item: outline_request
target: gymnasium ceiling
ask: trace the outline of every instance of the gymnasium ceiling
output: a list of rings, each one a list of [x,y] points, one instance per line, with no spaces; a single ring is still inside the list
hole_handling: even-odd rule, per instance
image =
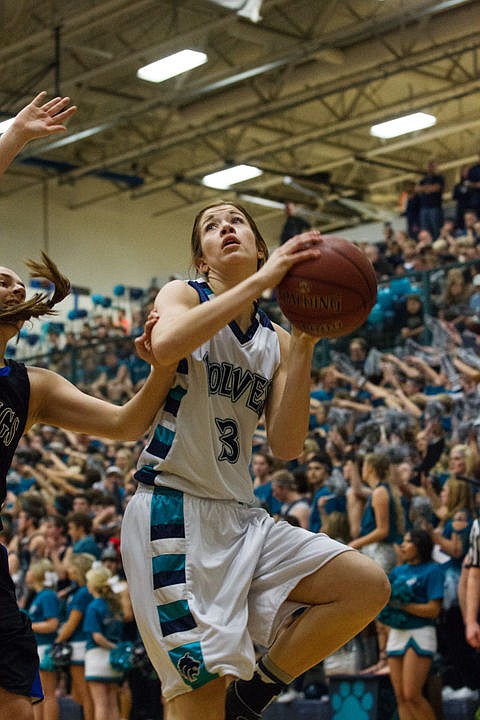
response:
[[[67,134],[31,145],[3,180],[0,193],[20,196],[23,189],[46,181],[79,187],[71,208],[94,206],[119,195],[128,203],[148,197],[152,215],[160,216],[217,198],[220,192],[201,185],[202,176],[231,164],[246,163],[262,168],[263,175],[222,194],[233,198],[238,193],[265,197],[280,204],[261,212],[281,215],[284,202],[291,201],[304,207],[323,230],[347,227],[369,220],[385,219],[398,210],[398,199],[406,180],[417,178],[430,158],[437,158],[450,191],[462,166],[476,159],[480,148],[480,2],[471,0],[262,0],[258,23],[228,8],[256,3],[247,0],[2,0],[0,7],[0,119],[11,116],[40,89],[71,96],[79,107]],[[137,79],[136,70],[142,65],[183,48],[203,50],[209,62],[194,70],[158,85]],[[370,136],[370,125],[419,109],[437,116],[435,127],[390,140]]]

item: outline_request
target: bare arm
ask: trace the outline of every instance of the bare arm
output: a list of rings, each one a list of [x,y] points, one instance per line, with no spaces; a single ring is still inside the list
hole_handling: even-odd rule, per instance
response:
[[[280,342],[281,354],[281,362],[272,384],[265,411],[267,431],[267,435],[273,454],[283,459],[288,460],[298,456],[302,450],[304,441],[308,431],[310,387],[310,371],[314,347],[317,339],[293,329],[291,336],[280,327],[276,327]]]
[[[164,401],[170,387],[176,367],[162,368],[154,368],[146,382],[138,393],[126,403],[120,407],[90,396],[82,392],[64,378],[46,369],[29,367],[28,371],[31,387],[29,408],[28,427],[37,422],[64,427],[69,430],[91,434],[96,436],[121,440],[137,439],[143,435],[151,424],[157,411]]]
[[[468,573],[466,595],[465,624],[465,629],[467,642],[474,648],[480,648],[480,626],[478,621],[480,610],[480,568],[476,567],[470,567]]]
[[[109,641],[102,633],[98,632],[94,632],[92,635],[93,639],[97,645],[103,648],[108,650],[112,649],[116,647],[115,643]]]
[[[44,634],[55,632],[58,628],[59,622],[58,618],[54,617],[45,620],[36,622],[32,622],[32,629],[35,633]]]
[[[441,608],[441,599],[433,599],[426,603],[408,603],[402,606],[402,610],[421,618],[436,618],[439,616]]]

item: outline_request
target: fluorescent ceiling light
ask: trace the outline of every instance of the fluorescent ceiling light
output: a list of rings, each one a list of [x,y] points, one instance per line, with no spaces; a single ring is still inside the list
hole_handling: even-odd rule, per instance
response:
[[[199,66],[207,62],[208,58],[205,53],[188,49],[185,49],[144,66],[137,71],[138,78],[152,82],[159,83]]]
[[[209,174],[203,177],[202,182],[206,186],[218,189],[227,189],[232,185],[257,177],[262,174],[262,170],[253,166],[242,164],[224,170]]]
[[[3,134],[13,122],[15,118],[13,117],[11,118],[0,122],[0,134]]]
[[[259,196],[242,193],[238,195],[239,199],[243,201],[274,209],[285,210],[285,203],[283,203]]]
[[[371,135],[385,139],[395,137],[429,127],[436,123],[436,117],[426,113],[418,112],[372,126],[370,130]]]

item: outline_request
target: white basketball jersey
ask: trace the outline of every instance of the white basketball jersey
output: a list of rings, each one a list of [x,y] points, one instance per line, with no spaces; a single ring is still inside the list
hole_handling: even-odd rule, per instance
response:
[[[250,502],[254,499],[249,466],[252,449],[252,437],[265,404],[273,376],[280,363],[280,348],[277,334],[272,324],[263,311],[257,310],[251,326],[244,335],[234,320],[179,363],[172,387],[163,406],[156,417],[145,448],[140,457],[135,476],[138,481],[147,484],[168,486],[196,496]],[[201,302],[209,302],[214,296],[206,281],[188,282],[197,292]]]

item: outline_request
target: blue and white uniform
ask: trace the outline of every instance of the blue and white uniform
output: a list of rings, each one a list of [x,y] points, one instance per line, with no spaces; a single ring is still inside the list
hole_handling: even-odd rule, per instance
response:
[[[54,618],[60,618],[60,604],[59,599],[55,591],[49,588],[43,588],[35,597],[28,609],[28,614],[32,623],[42,622]],[[47,651],[55,641],[56,635],[56,631],[45,633],[35,632],[35,639],[37,643],[38,653],[40,661],[40,670],[49,669],[47,660],[47,666],[44,667],[45,656]]]
[[[69,596],[66,603],[66,614],[65,621],[67,621],[74,610],[80,613],[84,619],[88,605],[93,601],[93,597],[90,593],[86,585],[77,587]],[[83,627],[83,621],[78,625],[73,633],[68,640],[72,647],[71,665],[84,665],[85,661],[86,644],[88,636]]]
[[[83,625],[83,630],[86,635],[85,680],[108,683],[119,683],[123,678],[123,673],[113,668],[110,663],[110,650],[100,646],[96,643],[93,637],[95,633],[100,633],[110,642],[117,644],[122,640],[123,623],[122,619],[115,616],[108,603],[104,598],[95,598],[87,605]]]
[[[122,556],[135,615],[147,652],[161,680],[166,700],[200,687],[213,678],[228,674],[245,678],[251,677],[255,663],[254,642],[269,647],[285,619],[301,606],[286,599],[299,581],[348,548],[324,535],[316,535],[283,522],[276,524],[266,511],[256,508],[249,468],[252,451],[252,437],[268,397],[271,384],[280,363],[280,345],[275,329],[263,311],[257,311],[246,334],[233,321],[179,363],[172,387],[155,421],[135,476],[140,485],[128,505],[122,525]],[[216,302],[206,281],[190,282],[202,302]]]
[[[435,626],[435,619],[420,617],[398,608],[397,613],[400,622],[392,621],[386,648],[387,656],[399,656],[404,655],[408,648],[413,648],[418,655],[433,656],[437,648],[437,642]],[[404,584],[411,598],[408,602],[415,603],[426,603],[432,600],[441,600],[443,593],[444,574],[438,562],[431,561],[426,563],[414,564],[406,563],[394,568],[389,575],[390,583]]]

